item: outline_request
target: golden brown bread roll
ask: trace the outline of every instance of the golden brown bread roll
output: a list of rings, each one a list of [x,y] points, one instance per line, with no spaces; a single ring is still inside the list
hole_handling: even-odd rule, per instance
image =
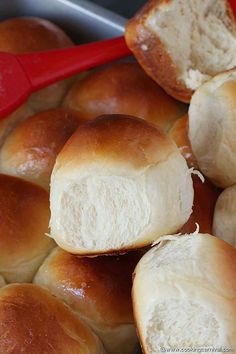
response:
[[[189,167],[194,167],[198,169],[198,166],[197,161],[192,151],[192,150],[188,135],[188,115],[186,114],[181,118],[176,121],[171,128],[168,134],[175,142],[177,145],[180,151],[186,160]]]
[[[102,344],[96,335],[72,312],[70,308],[50,294],[48,291],[36,285],[30,284],[13,284],[0,289],[0,354],[17,354],[21,353],[30,354],[105,354]]]
[[[125,36],[128,45],[133,52],[139,62],[147,73],[172,96],[184,102],[189,102],[194,91],[210,78],[221,72],[232,68],[236,66],[235,52],[236,46],[236,22],[228,0],[217,0],[213,1],[209,0],[149,0],[141,10],[127,23]]]
[[[166,236],[160,244],[149,251],[141,258],[135,270],[132,294],[134,314],[144,354],[155,354],[163,352],[175,353],[178,348],[184,352],[217,352],[222,353],[227,351],[215,348],[226,348],[231,352],[236,351],[236,338],[235,334],[236,324],[236,251],[233,247],[213,236],[206,234],[194,234],[179,236]]]
[[[219,74],[200,87],[194,94],[192,98],[189,110],[189,137],[193,151],[201,171],[216,185],[222,188],[226,188],[232,185],[236,184],[236,146],[235,142],[236,126],[235,122],[236,118],[236,70],[235,69]]]
[[[1,120],[0,121],[0,148],[1,148],[4,142],[7,137],[14,129],[19,123],[25,120],[29,117],[34,113],[27,103],[25,103],[21,106],[15,111],[8,116]]]
[[[123,115],[104,115],[81,126],[67,142],[58,156],[51,176],[50,205],[51,209],[50,230],[51,235],[60,247],[72,253],[84,255],[115,253],[121,253],[125,250],[140,248],[150,244],[160,236],[167,233],[174,233],[182,227],[188,219],[192,211],[193,193],[191,174],[184,159],[175,144],[165,133],[141,119]]]
[[[68,93],[63,104],[67,107],[78,110],[82,118],[89,120],[103,114],[123,114],[132,115],[146,120],[166,130],[168,130],[175,120],[180,117],[186,112],[187,106],[175,100],[169,96],[150,78],[146,74],[137,63],[126,62],[113,64],[99,71],[93,72],[89,75],[77,81]]]
[[[34,182],[39,185],[48,190],[50,181],[51,172],[53,168],[57,155],[65,143],[81,122],[77,112],[64,108],[59,108],[41,112],[31,117],[17,127],[7,138],[0,152],[0,171],[6,174],[20,177],[26,180]]]
[[[48,231],[48,225],[50,213],[49,206],[49,197],[48,193],[38,186],[17,178],[0,174],[0,272],[8,282],[30,282],[41,263],[55,245],[53,241],[44,234]]]
[[[53,23],[45,19],[33,17],[19,17],[17,18],[13,18],[0,22],[0,51],[3,51],[11,53],[20,54],[30,52],[58,49],[72,46],[73,44],[72,40],[67,36],[63,30]],[[33,94],[27,102],[34,111],[39,111],[57,107],[61,101],[71,83],[71,79],[67,79],[54,84]]]
[[[213,227],[214,236],[215,235],[231,245],[236,248],[236,217],[235,219],[236,211],[236,185],[226,188],[220,195],[216,203],[214,212]]]
[[[77,257],[66,252],[59,248],[55,248],[44,262],[38,271],[34,279],[35,283],[47,288],[51,293],[66,302],[93,330],[101,339],[108,354],[134,354],[137,346],[137,339],[133,322],[131,298],[132,274],[141,254],[133,252],[120,256],[107,256],[91,258]]]
[[[189,219],[185,225],[181,228],[180,232],[184,234],[185,233],[193,233],[196,229],[196,224],[198,224],[200,233],[204,233],[215,234],[212,230],[213,224],[213,218],[215,206],[217,199],[221,192],[221,190],[217,188],[210,182],[206,178],[203,183],[198,176],[194,175],[192,176],[194,193],[193,209],[192,213]]]
[[[2,287],[6,285],[5,279],[4,279],[2,275],[0,275],[0,287]]]

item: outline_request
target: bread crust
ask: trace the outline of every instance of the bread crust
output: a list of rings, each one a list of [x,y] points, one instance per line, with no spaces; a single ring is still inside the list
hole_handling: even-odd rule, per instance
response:
[[[236,226],[235,222],[236,198],[236,185],[227,188],[223,190],[218,199],[215,206],[213,224],[213,231],[215,235],[231,245],[236,248],[236,236],[235,232]]]
[[[0,148],[1,148],[8,136],[14,129],[18,124],[24,121],[29,117],[34,114],[33,110],[29,107],[27,103],[24,103],[23,105],[18,108],[18,109],[2,120],[0,122]]]
[[[49,202],[49,196],[47,192],[38,186],[25,181],[21,179],[10,176],[0,174],[0,268],[0,273],[2,273],[8,282],[24,282],[31,281],[35,273],[43,260],[55,245],[53,241],[44,234],[48,231],[48,224],[50,215]]]
[[[36,284],[47,287],[56,296],[63,299],[68,304],[81,316],[101,326],[106,326],[110,327],[125,324],[129,324],[133,323],[132,314],[131,298],[130,298],[132,282],[132,273],[141,256],[141,252],[131,252],[128,254],[119,256],[88,257],[77,257],[57,247],[47,258],[40,268],[34,280]]]
[[[11,18],[1,22],[0,25],[0,50],[12,53],[19,54],[30,52],[37,51],[49,50],[53,48],[58,49],[64,47],[68,47],[73,45],[72,40],[67,36],[65,32],[53,23],[45,19],[37,17],[18,17],[16,18]]]
[[[125,114],[139,117],[160,127],[166,131],[170,128],[175,120],[183,115],[187,111],[187,106],[173,99],[145,73],[138,63],[128,62],[123,63],[116,63],[102,69],[91,73],[83,78],[78,80],[70,90],[67,95],[63,104],[67,107],[77,110],[82,118],[86,120],[90,120],[102,114]]]
[[[216,76],[201,86],[193,95],[189,110],[189,138],[194,154],[197,159],[199,167],[204,175],[215,185],[223,189],[233,185],[236,183],[235,153],[236,149],[235,140],[235,116],[236,102],[235,98],[236,80],[236,69],[231,69]]]
[[[153,8],[157,8],[163,4],[168,4],[173,0],[150,0],[132,19],[128,21],[125,31],[125,37],[127,44],[140,64],[149,76],[155,81],[169,94],[173,97],[185,103],[189,103],[192,95],[193,91],[187,89],[185,85],[177,79],[178,75],[176,66],[164,45],[156,35],[145,26],[145,22],[151,13]],[[141,49],[145,47],[145,50]]]
[[[178,80],[178,70],[168,50],[156,34],[151,31],[145,24],[146,20],[150,15],[154,9],[158,9],[160,6],[169,4],[174,0],[149,0],[145,6],[130,20],[127,23],[125,31],[125,37],[127,44],[140,64],[149,76],[150,76],[169,94],[182,102],[189,103],[194,91],[187,88],[183,81]],[[236,34],[236,24],[229,0],[225,2],[227,10],[227,15],[231,20],[231,25]]]
[[[132,273],[143,253],[141,252],[130,252],[129,254],[117,256],[89,257],[78,257],[68,253],[58,247],[51,252],[38,271],[34,279],[34,283],[46,288],[55,296],[62,300],[71,307],[73,311],[89,325],[102,341],[106,350],[110,354],[134,354],[134,349],[137,345],[137,339],[133,319],[131,298],[132,278]]]
[[[0,172],[22,178],[35,183],[49,191],[50,176],[58,154],[66,142],[82,122],[77,112],[64,108],[58,108],[41,112],[31,117],[17,127],[7,138],[0,152]]]
[[[37,17],[26,17],[10,18],[0,23],[0,51],[2,51],[17,54],[65,48],[73,46],[73,42],[65,32],[55,24],[48,20]],[[30,107],[36,112],[56,107],[58,106],[72,83],[73,79],[68,77],[67,79],[59,81],[32,94],[27,102]]]
[[[85,251],[80,250],[80,251],[75,252],[74,248],[72,246],[71,248],[61,242],[61,240],[57,240],[57,244],[62,248],[71,254],[75,256],[90,257],[109,256],[118,256],[123,255],[129,252],[136,251],[137,251],[150,245],[151,245],[151,242],[147,242],[137,243],[133,246],[127,247],[120,247],[119,250],[107,249],[102,250],[90,251],[85,250]]]
[[[64,170],[72,168],[73,164],[78,165],[83,165],[101,158],[110,159],[117,162],[126,160],[128,164],[138,168],[141,168],[164,161],[168,158],[170,154],[176,152],[176,145],[167,136],[162,130],[158,129],[153,125],[133,116],[115,114],[111,115],[103,115],[81,126],[71,137],[64,146],[57,159],[55,170],[59,169],[62,164]],[[80,152],[75,154],[76,149]]]
[[[189,123],[188,114],[186,114],[175,122],[168,133],[168,136],[174,140],[178,147],[181,153],[186,160],[187,163],[189,167],[193,167],[197,169],[198,169],[198,166],[197,161],[193,153],[189,139],[188,134],[189,127]]]
[[[187,165],[174,142],[161,130],[141,119],[124,115],[103,115],[79,127],[65,145],[58,156],[52,173],[50,198],[51,208],[51,218],[50,222],[51,234],[59,246],[69,252],[81,255],[116,254],[143,247],[151,243],[165,233],[177,231],[187,220],[191,212],[193,196],[192,181]],[[165,203],[171,205],[176,202],[176,213],[167,212],[163,206],[159,206],[159,197]],[[91,239],[95,239],[93,245],[86,246],[90,234]],[[94,211],[90,219],[89,212],[85,214],[86,207]],[[103,228],[99,224],[106,223],[107,231],[103,232]],[[142,224],[144,215],[148,215],[144,227]],[[107,209],[100,205],[100,198]],[[114,222],[110,222],[109,217],[114,218]],[[127,207],[128,203],[132,204],[131,208]],[[66,231],[67,227],[74,231]],[[93,187],[87,187],[91,182]],[[100,211],[104,214],[98,217]],[[137,219],[138,212],[142,214]],[[118,227],[113,229],[116,222]],[[136,214],[132,217],[134,209]],[[80,223],[82,219],[83,230]],[[166,187],[166,195],[163,194]],[[76,217],[74,210],[78,213]],[[161,219],[157,222],[159,215]],[[79,215],[84,215],[84,219]],[[140,224],[140,229],[136,231]],[[90,230],[90,226],[95,229]]]
[[[199,232],[212,234],[212,228],[214,212],[215,206],[217,199],[221,192],[221,190],[216,187],[209,181],[206,178],[203,183],[197,175],[193,175],[192,178],[193,182],[194,194],[193,211],[187,223],[182,227],[180,231],[182,234],[195,232],[198,223],[199,226]]]
[[[191,234],[193,235],[170,236],[170,240],[165,241],[161,244],[155,246],[144,255],[136,266],[133,276],[132,301],[137,332],[142,348],[142,353],[147,354],[154,353],[154,351],[148,350],[148,346],[145,337],[148,324],[153,324],[153,338],[155,334],[155,323],[150,323],[150,308],[154,308],[158,301],[165,301],[166,297],[172,302],[179,298],[187,302],[192,300],[193,291],[199,294],[195,301],[199,301],[199,305],[214,302],[214,298],[218,298],[213,307],[217,314],[217,318],[223,322],[220,334],[224,335],[224,344],[229,346],[236,343],[234,334],[235,328],[235,312],[236,290],[235,282],[236,276],[236,253],[234,248],[221,240],[209,234]],[[179,246],[181,246],[181,240],[187,237],[193,240],[193,253],[191,257],[183,247],[175,259],[175,253],[170,257],[164,248],[162,259],[162,249],[170,243],[176,242],[180,241]],[[194,335],[190,346],[196,346],[193,341],[198,339]],[[163,297],[162,291],[165,287],[166,284],[168,290]],[[161,341],[165,335],[169,333],[163,333]],[[159,257],[160,255],[161,260],[157,261]],[[229,327],[225,328],[229,322]],[[230,333],[226,333],[228,328]],[[180,322],[181,318],[176,320]]]
[[[85,323],[76,316],[67,305],[54,297],[46,290],[34,284],[13,284],[0,289],[0,341],[1,353],[8,354],[16,353],[35,354],[43,353],[46,354],[54,353],[61,354],[105,354],[102,344],[98,338]]]

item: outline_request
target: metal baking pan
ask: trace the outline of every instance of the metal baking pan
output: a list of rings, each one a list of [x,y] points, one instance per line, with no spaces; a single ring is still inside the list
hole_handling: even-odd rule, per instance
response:
[[[126,19],[110,11],[88,1],[84,0],[0,0],[0,20],[6,19],[11,17],[24,16],[36,16],[45,18],[50,20],[57,24],[66,31],[67,34],[77,43],[84,43],[123,35]]]
[[[104,39],[122,35],[124,31],[125,18],[118,15],[97,5],[85,0],[0,0],[0,19],[21,16],[37,16],[49,19],[64,29],[76,43],[81,43]]]

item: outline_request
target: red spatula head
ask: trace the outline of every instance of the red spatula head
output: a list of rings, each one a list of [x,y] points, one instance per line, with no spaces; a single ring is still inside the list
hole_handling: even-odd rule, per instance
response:
[[[15,56],[9,53],[1,52],[0,55],[0,118],[5,117],[18,107],[22,102],[27,99],[31,91],[31,84],[24,71],[21,65]]]
[[[0,52],[0,119],[5,117],[13,111],[28,98],[30,94],[55,82],[80,72],[111,61],[132,54],[127,46],[123,37],[120,37],[111,39],[64,49],[43,52],[15,55]]]
[[[236,19],[236,0],[231,0],[230,3],[231,7],[235,17]]]

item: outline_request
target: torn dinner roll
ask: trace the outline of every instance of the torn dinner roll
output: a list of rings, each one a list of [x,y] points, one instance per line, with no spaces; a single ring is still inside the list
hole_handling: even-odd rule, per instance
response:
[[[235,329],[236,325],[236,252],[234,248],[216,237],[206,234],[193,234],[181,236],[167,236],[163,238],[163,242],[158,246],[154,247],[143,256],[135,269],[132,294],[134,314],[140,340],[145,354],[156,354],[164,351],[172,353],[176,352],[176,348],[184,348],[186,352],[191,352],[193,347],[196,352],[203,348],[208,348],[209,353],[216,350],[214,348],[228,348],[231,352],[235,351],[236,345]],[[224,352],[220,349],[216,352]]]
[[[64,48],[73,46],[72,40],[66,35],[64,31],[55,24],[45,19],[36,17],[18,17],[16,18],[11,18],[0,22],[0,51],[9,52],[9,53],[18,54]],[[67,79],[55,83],[31,95],[28,101],[29,106],[35,111],[39,111],[57,107],[60,103],[66,92],[71,84],[71,79]]]
[[[236,28],[235,19],[230,7],[230,2],[226,0],[217,0],[213,1],[209,0],[150,0],[126,25],[125,37],[129,47],[146,72],[161,86],[172,96],[184,102],[189,102],[194,91],[212,77],[221,72],[232,68],[236,66],[235,50],[236,50]]]
[[[60,247],[74,254],[83,255],[118,253],[131,249],[141,248],[151,243],[163,234],[177,232],[188,219],[192,211],[193,193],[191,174],[185,160],[172,140],[162,131],[142,120],[134,117],[122,115],[105,115],[83,125],[72,135],[58,156],[52,173],[51,182],[50,205],[51,210],[50,233]]]
[[[50,177],[57,155],[68,139],[82,122],[79,117],[78,113],[69,109],[63,108],[58,108],[41,112],[31,117],[17,127],[7,138],[0,152],[0,171],[6,174],[16,176],[35,183],[49,191]]]
[[[201,171],[215,184],[220,187],[225,188],[236,183],[236,156],[235,152],[236,146],[235,140],[236,128],[235,119],[236,121],[236,70],[232,70],[221,74],[215,77],[211,80],[200,87],[193,96],[189,110],[189,136],[193,152],[196,158]]]
[[[50,215],[49,202],[49,196],[47,192],[38,186],[17,178],[0,174],[0,272],[9,283],[14,282],[30,282],[44,259],[56,244],[51,239],[44,234],[48,231],[48,224]]]
[[[99,339],[84,322],[77,317],[68,306],[53,296],[46,290],[36,285],[30,284],[12,284],[0,289],[0,349],[1,353],[49,354],[53,353],[62,354],[106,354]]]
[[[52,294],[66,302],[75,312],[81,318],[89,325],[102,341],[108,354],[134,354],[138,343],[133,320],[131,298],[132,274],[137,263],[141,256],[138,252],[131,252],[125,255],[119,256],[105,256],[88,258],[86,257],[78,257],[68,253],[59,248],[55,248],[47,258],[39,269],[33,282],[48,289]]]
[[[83,78],[78,80],[70,90],[67,95],[64,101],[64,106],[77,110],[83,119],[88,120],[95,118],[100,115],[105,114],[123,114],[132,115],[148,121],[167,131],[172,125],[175,120],[183,115],[187,111],[187,106],[175,100],[166,94],[163,89],[154,82],[142,69],[137,63],[129,62],[123,63],[116,63],[106,67],[101,70],[93,72]]]
[[[218,199],[215,207],[213,225],[213,233],[218,237],[227,242],[236,248],[236,217],[235,219],[236,213],[236,185],[234,185],[225,189],[220,195]]]

